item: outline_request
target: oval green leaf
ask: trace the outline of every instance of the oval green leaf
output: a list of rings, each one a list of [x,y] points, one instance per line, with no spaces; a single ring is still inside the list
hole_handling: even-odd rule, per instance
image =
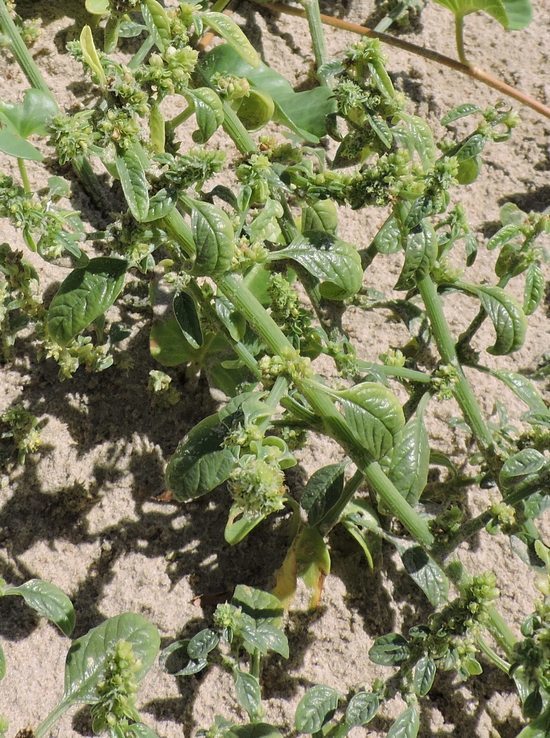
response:
[[[320,294],[327,299],[340,300],[347,298],[358,292],[362,284],[363,271],[359,254],[354,246],[339,239],[330,233],[319,231],[311,231],[298,236],[285,248],[270,254],[270,260],[275,261],[285,259],[289,259],[298,263],[320,282]]]
[[[166,480],[167,486],[173,493],[176,498],[183,501],[193,499],[211,491],[227,480],[235,464],[235,459],[232,451],[223,445],[228,432],[228,426],[221,422],[217,413],[206,418],[193,428],[175,451],[168,464],[166,472]]]
[[[339,393],[340,401],[343,407],[346,420],[363,446],[370,452],[375,459],[381,459],[394,447],[396,435],[404,425],[405,421],[402,408],[396,396],[387,388],[373,382],[364,382]]]
[[[116,167],[127,203],[131,213],[135,219],[139,222],[145,221],[148,217],[149,211],[149,190],[146,175],[143,164],[136,145],[133,145],[121,153],[118,153],[116,159]]]
[[[315,733],[321,730],[323,726],[330,718],[338,707],[339,697],[338,692],[334,689],[330,687],[322,685],[316,685],[307,691],[298,704],[295,716],[295,727],[298,732],[303,733]]]
[[[103,677],[107,659],[119,641],[125,641],[131,644],[135,656],[141,663],[135,675],[137,681],[141,680],[153,664],[160,646],[160,638],[157,628],[139,614],[125,613],[105,621],[74,642],[67,655],[65,670],[65,688],[63,702],[67,704],[82,703],[93,704],[97,699],[97,686]]]
[[[22,585],[15,587],[9,587],[4,591],[4,595],[17,595],[22,596],[28,606],[35,610],[39,615],[46,618],[58,626],[65,635],[70,636],[74,628],[75,622],[75,612],[71,601],[65,593],[55,585],[39,579],[31,579]]]
[[[193,210],[191,223],[193,236],[196,246],[196,257],[192,272],[197,275],[206,275],[210,276],[222,274],[230,269],[235,249],[235,236],[230,219],[222,209],[212,204],[198,201],[191,201]]]
[[[50,304],[47,317],[47,329],[49,337],[61,346],[65,346],[79,333],[104,313],[114,302],[123,288],[127,267],[127,261],[108,257],[99,257],[91,260],[84,268],[74,270],[64,281]]]

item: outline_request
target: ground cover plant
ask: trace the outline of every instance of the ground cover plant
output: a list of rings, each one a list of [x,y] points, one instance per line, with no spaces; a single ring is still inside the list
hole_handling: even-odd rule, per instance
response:
[[[154,319],[139,323],[159,368],[150,371],[150,392],[168,407],[182,400],[172,381],[177,372],[204,378],[220,400],[216,409],[185,434],[167,465],[165,498],[188,504],[223,487],[232,501],[223,534],[229,545],[239,545],[257,528],[284,519],[291,533],[284,559],[275,566],[272,593],[239,585],[230,601],[216,607],[211,626],[163,648],[160,663],[178,679],[198,675],[212,660],[230,673],[246,724],[219,718],[205,733],[211,736],[278,736],[282,731],[263,719],[261,666],[268,655],[290,656],[282,620],[301,580],[310,591],[310,606],[319,607],[331,565],[330,540],[342,530],[359,546],[365,567],[377,568],[381,551],[393,550],[432,611],[402,632],[376,638],[367,657],[394,671],[347,696],[321,683],[308,689],[297,708],[293,726],[298,733],[340,736],[373,720],[385,703],[400,694],[405,705],[386,733],[391,737],[419,735],[421,708],[441,672],[482,679],[487,664],[505,673],[515,685],[525,722],[516,735],[533,738],[549,735],[549,551],[537,527],[548,503],[550,412],[534,380],[493,360],[521,349],[530,317],[544,307],[544,240],[550,216],[503,205],[500,227],[481,245],[470,228],[458,189],[477,180],[487,148],[506,145],[519,119],[507,101],[486,107],[465,103],[446,112],[441,122],[447,133],[438,138],[395,89],[378,40],[360,40],[338,59],[328,59],[317,2],[304,2],[316,60],[307,88],[297,93],[283,76],[267,65],[224,8],[227,3],[86,2],[89,18],[67,50],[81,65],[90,93],[85,105],[68,113],[60,108],[21,37],[26,28],[0,0],[0,22],[9,47],[30,83],[22,101],[2,100],[0,150],[15,159],[19,176],[0,179],[0,215],[19,230],[30,253],[67,269],[67,275],[47,301],[37,291],[38,273],[23,253],[4,243],[1,248],[2,360],[9,362],[21,341],[29,341],[39,357],[56,361],[63,381],[85,368],[97,372],[124,370],[126,340],[136,328],[126,309],[131,305]],[[118,736],[154,736],[136,708],[136,692],[159,650],[159,631],[139,614],[121,612],[74,641],[68,650],[63,698],[33,731],[46,736],[64,712],[79,702],[91,705],[93,731]],[[518,630],[500,614],[494,573],[470,573],[455,555],[459,545],[478,535],[508,535],[517,554],[537,574],[541,600]],[[403,325],[403,342],[381,346],[379,362],[367,361],[345,327],[348,310],[360,310],[366,322],[385,310]],[[472,451],[464,467],[430,441],[425,419],[430,407],[454,397],[462,415],[450,421],[470,436]],[[2,414],[3,450],[21,463],[39,446],[40,423],[26,407],[15,404]],[[496,419],[485,417],[473,388],[476,375],[492,377],[526,406],[519,423],[510,421],[503,405]],[[312,434],[328,437],[340,448],[338,460],[315,470],[304,485],[293,488],[290,471],[307,448]],[[370,243],[352,244],[337,235],[342,209],[384,211],[384,223]],[[400,271],[391,298],[369,285],[371,265],[401,254]],[[444,308],[465,294],[478,311],[460,335],[453,335]],[[102,227],[87,222],[69,205],[70,187],[83,189],[102,215]],[[493,17],[512,28],[528,21],[528,3],[491,5]],[[493,492],[477,516],[467,516],[463,493],[469,484]],[[476,280],[475,264],[480,250],[498,251],[492,281]],[[33,191],[28,162],[43,163],[52,173],[45,191]],[[455,11],[461,59],[463,15],[488,6],[443,3]],[[43,599],[53,592],[31,582],[2,594],[39,592]],[[211,141],[221,131],[233,150],[226,156]],[[479,331],[489,321],[494,340],[480,347]],[[203,38],[210,29],[221,39],[211,48]],[[538,375],[547,376],[548,358],[541,357]]]

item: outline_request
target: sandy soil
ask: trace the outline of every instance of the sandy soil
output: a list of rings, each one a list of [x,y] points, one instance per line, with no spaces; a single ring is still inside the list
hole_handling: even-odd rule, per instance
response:
[[[15,584],[37,576],[59,584],[73,599],[78,616],[77,637],[105,618],[129,609],[143,614],[159,627],[165,645],[175,638],[195,632],[208,622],[213,597],[231,593],[237,582],[267,588],[288,543],[286,527],[267,524],[234,549],[222,540],[228,505],[224,491],[184,507],[152,500],[163,488],[163,465],[186,430],[216,406],[204,385],[187,386],[183,375],[173,380],[185,397],[177,407],[165,410],[145,393],[150,368],[145,333],[131,339],[129,351],[135,362],[127,371],[115,368],[98,375],[79,373],[71,382],[58,383],[56,366],[49,362],[36,363],[28,346],[21,344],[14,364],[2,369],[0,412],[17,400],[46,421],[42,451],[3,475],[0,485],[0,575]],[[426,611],[423,599],[386,551],[375,573],[370,572],[358,551],[338,532],[333,539],[333,572],[328,579],[321,608],[310,614],[300,600],[288,617],[291,660],[272,659],[264,671],[269,720],[289,728],[297,701],[312,683],[326,683],[344,692],[388,673],[370,663],[366,654],[375,636],[418,621]],[[44,718],[61,694],[67,640],[12,598],[0,602],[0,630],[9,670],[0,687],[0,711],[10,718],[10,736]],[[538,212],[548,206],[548,128],[536,113],[523,109],[523,125],[508,145],[490,146],[481,178],[459,194],[478,234],[494,233],[500,205],[508,200]],[[421,737],[512,738],[519,731],[520,715],[510,683],[487,665],[482,676],[462,686],[442,675],[425,701]],[[528,29],[508,35],[488,16],[467,17],[467,48],[475,61],[550,104],[544,0],[534,0],[535,20]],[[145,682],[140,696],[144,719],[165,738],[191,735],[198,727],[209,725],[215,713],[238,717],[227,677],[214,669],[203,677],[177,681],[154,668]],[[493,103],[498,97],[491,90],[448,70],[398,51],[388,49],[389,69],[397,85],[412,98],[411,109],[428,118],[439,132],[438,119],[451,107],[462,102]],[[69,107],[83,90],[64,85],[79,74],[77,65],[59,54],[83,21],[82,4],[39,1],[17,3],[24,15],[34,8],[44,17],[44,29],[34,53],[62,105]],[[505,537],[482,537],[463,546],[459,554],[472,571],[494,570],[502,593],[500,609],[516,626],[532,607],[535,594],[531,572],[514,556]],[[300,83],[311,60],[303,20],[258,15],[243,1],[238,17],[267,61]],[[400,329],[379,315],[350,310],[347,325],[364,358],[376,359],[381,350],[400,340]],[[542,309],[531,319],[525,347],[511,358],[494,360],[500,367],[525,369],[535,366],[549,344],[547,313]],[[422,29],[408,37],[451,56],[454,52],[449,13],[432,3],[422,15]],[[434,446],[463,457],[468,450],[464,433],[449,428],[444,419],[459,413],[452,402],[432,404],[430,426]],[[341,235],[361,247],[367,244],[384,216],[370,213],[342,212]],[[491,414],[497,393],[514,418],[521,412],[513,396],[487,378],[476,376],[476,390],[486,412]],[[296,486],[312,471],[333,458],[334,448],[314,438],[292,480]],[[400,268],[400,258],[372,263],[365,282],[389,293]],[[64,719],[53,734],[67,737],[91,734],[89,711],[76,708]],[[1,99],[19,99],[26,85],[19,69],[2,59]],[[350,1],[347,6],[326,1],[323,9],[363,23],[373,9],[372,1]],[[476,309],[472,301],[452,297],[445,305],[453,330],[459,331]],[[402,706],[395,700],[361,735],[382,736]],[[492,279],[492,254],[482,253],[471,272],[474,280]],[[352,38],[328,28],[327,37],[331,53],[337,55]],[[44,290],[63,277],[63,268],[40,265]],[[468,495],[472,512],[485,505],[490,492],[474,488]],[[3,222],[2,239],[19,245],[18,235]],[[75,188],[74,206],[96,216]],[[479,347],[489,345],[490,327],[479,335]],[[41,170],[32,167],[32,183],[43,185]],[[4,172],[13,165],[2,160]]]

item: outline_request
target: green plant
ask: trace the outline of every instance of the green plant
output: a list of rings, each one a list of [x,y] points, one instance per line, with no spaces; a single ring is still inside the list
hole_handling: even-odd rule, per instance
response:
[[[95,103],[69,116],[58,110],[0,1],[0,21],[33,88],[20,106],[3,104],[4,151],[17,158],[22,183],[4,176],[0,182],[0,213],[21,229],[26,245],[44,259],[72,266],[47,308],[29,295],[36,275],[11,249],[4,250],[16,267],[3,271],[8,345],[11,349],[20,326],[33,326],[40,353],[56,360],[65,379],[83,366],[100,372],[117,363],[117,340],[130,329],[109,309],[127,298],[133,281],[142,280],[152,308],[161,288],[170,295],[169,309],[150,325],[151,354],[161,365],[203,374],[228,400],[186,434],[167,466],[166,485],[179,502],[191,501],[225,484],[232,501],[224,536],[235,545],[273,514],[290,514],[294,535],[276,579],[275,595],[286,604],[292,599],[298,576],[310,587],[315,605],[330,567],[329,536],[339,524],[358,542],[373,567],[377,545],[391,545],[435,612],[405,637],[395,633],[376,643],[370,657],[398,666],[398,688],[409,704],[388,735],[418,734],[417,700],[428,692],[436,669],[455,669],[463,676],[479,674],[478,654],[512,677],[517,664],[520,697],[532,736],[540,737],[548,702],[543,615],[524,630],[528,644],[520,645],[493,603],[498,594],[490,577],[469,575],[455,560],[456,545],[485,529],[515,536],[521,556],[542,571],[548,556],[535,523],[547,506],[549,411],[533,383],[519,373],[490,368],[472,340],[487,317],[493,326],[492,356],[511,354],[524,344],[528,318],[543,300],[542,239],[549,229],[549,216],[503,209],[503,226],[485,245],[478,244],[460,204],[452,201],[453,188],[476,180],[485,147],[507,140],[519,119],[507,106],[462,105],[445,115],[448,137],[437,142],[426,122],[408,112],[405,100],[395,91],[377,41],[361,41],[338,60],[327,60],[317,2],[304,3],[312,33],[318,85],[300,93],[261,60],[240,29],[215,6],[186,2],[169,11],[155,0],[128,3],[88,2],[87,9],[105,20],[102,51],[89,25],[69,47],[93,84]],[[138,644],[106,624],[85,637],[98,644],[98,667],[92,685],[71,678],[76,650],[69,651],[66,696],[38,730],[40,736],[76,701],[93,702],[94,726],[115,735],[142,735],[132,696],[158,645],[151,630]],[[185,644],[192,670],[201,667],[220,639],[251,654],[251,679],[228,657],[248,716],[260,720],[258,662],[268,649],[286,655],[279,617],[264,624],[256,598],[274,603],[273,596],[242,590],[217,615],[217,626]],[[27,139],[46,130],[59,162],[90,174],[89,157],[100,162],[111,179],[120,209],[103,232],[87,230],[79,214],[62,208],[63,182],[55,178],[46,194],[31,192],[24,161],[41,159]],[[389,308],[410,334],[402,346],[387,346],[378,363],[366,362],[341,325],[340,313],[352,305],[365,313]],[[471,476],[462,474],[440,449],[431,447],[424,418],[429,404],[452,398],[458,402],[463,426],[477,448]],[[495,376],[528,406],[521,428],[485,419],[463,366]],[[337,441],[345,460],[316,470],[299,496],[288,488],[286,474],[307,442],[308,431]],[[386,220],[371,244],[352,245],[338,237],[338,206],[386,209]],[[371,262],[402,254],[396,298],[370,292],[362,284]],[[452,334],[442,306],[462,295],[477,304],[478,313],[460,337]],[[463,488],[484,482],[499,493],[475,519],[465,519]],[[210,181],[224,169],[225,157],[207,143],[222,128],[240,157],[224,185]],[[494,284],[478,283],[469,271],[480,248],[499,249]],[[338,696],[318,688],[311,701],[324,698],[315,723],[300,719],[296,729],[318,734],[338,704]],[[129,35],[139,39],[139,48],[126,64],[110,53]],[[368,715],[385,695],[381,686],[351,705]],[[331,384],[316,374],[315,361],[320,355],[332,361],[338,378]],[[207,27],[225,39],[210,52],[198,52],[199,41]],[[439,486],[428,484],[430,465],[449,468],[449,479]],[[523,306],[504,289],[518,277],[525,281]],[[289,137],[251,135],[272,120]],[[166,121],[164,100],[175,94],[182,110]],[[153,391],[168,390],[168,374],[151,374]],[[329,135],[339,144],[333,162],[319,141]],[[347,715],[328,729],[343,736],[354,719]],[[454,122],[470,115],[471,130],[457,135]],[[180,132],[184,123],[196,146],[184,148]],[[258,641],[258,618],[271,637]],[[222,625],[222,617],[236,616],[239,625]],[[495,648],[484,640],[485,628],[494,636]],[[398,400],[396,382],[408,399]],[[239,607],[252,619],[237,617]]]

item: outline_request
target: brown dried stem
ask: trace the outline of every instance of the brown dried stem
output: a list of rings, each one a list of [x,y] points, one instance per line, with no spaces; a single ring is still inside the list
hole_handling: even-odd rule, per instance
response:
[[[390,45],[455,70],[488,86],[534,110],[546,118],[550,118],[550,108],[527,94],[495,77],[484,70],[474,66],[446,56],[435,51],[384,33],[377,32],[367,27],[349,21],[322,14],[321,19],[324,24],[349,32],[378,39],[385,44]],[[303,10],[279,3],[266,3],[255,0],[249,0],[254,4],[273,13],[285,14],[305,18],[305,14]]]

